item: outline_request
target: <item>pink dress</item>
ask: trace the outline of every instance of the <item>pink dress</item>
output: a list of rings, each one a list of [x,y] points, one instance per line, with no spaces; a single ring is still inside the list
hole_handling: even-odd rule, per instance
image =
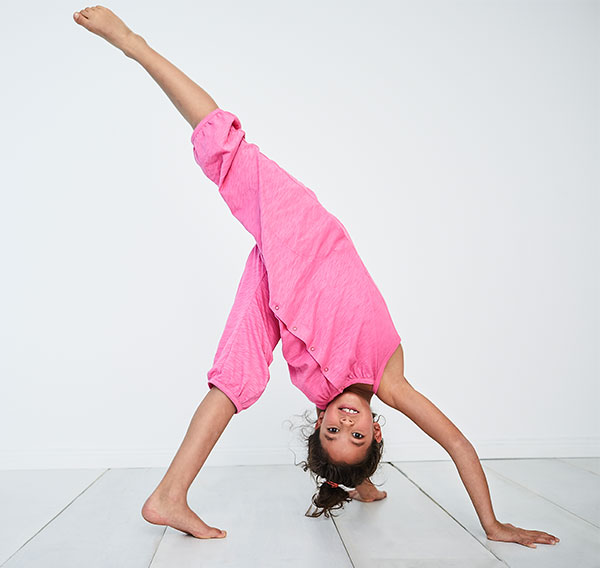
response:
[[[358,254],[346,229],[338,219],[324,208],[312,191],[263,154],[257,145],[246,141],[239,119],[233,113],[217,108],[209,114],[195,127],[191,137],[195,159],[209,179],[213,181],[233,214],[254,237],[257,244],[250,251],[208,378],[209,388],[216,386],[228,396],[239,412],[253,405],[262,394],[270,378],[269,367],[273,359],[273,351],[280,339],[292,382],[319,408],[323,409],[350,384],[370,383],[376,393],[386,363],[401,342],[384,299]]]

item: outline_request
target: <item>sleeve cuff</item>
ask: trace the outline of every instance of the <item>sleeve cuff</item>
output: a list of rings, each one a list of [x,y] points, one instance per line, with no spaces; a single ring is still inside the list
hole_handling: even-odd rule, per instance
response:
[[[237,397],[232,394],[227,386],[223,386],[218,379],[211,378],[208,382],[209,389],[213,387],[216,387],[226,395],[234,405],[236,409],[236,414],[238,414],[243,408],[241,403],[238,397]]]
[[[205,116],[194,128],[191,137],[191,141],[193,145],[195,140],[195,139],[199,132],[207,121],[219,112],[224,112],[224,110],[218,107]]]

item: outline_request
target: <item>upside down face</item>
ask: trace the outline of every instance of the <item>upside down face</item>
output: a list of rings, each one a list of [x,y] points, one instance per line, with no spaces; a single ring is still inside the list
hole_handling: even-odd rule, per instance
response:
[[[374,421],[369,401],[364,397],[353,392],[345,391],[332,400],[324,411],[320,412],[315,428],[320,428],[319,437],[321,444],[333,463],[340,464],[354,464],[363,460],[374,438],[380,443],[382,436],[381,429],[378,423]]]

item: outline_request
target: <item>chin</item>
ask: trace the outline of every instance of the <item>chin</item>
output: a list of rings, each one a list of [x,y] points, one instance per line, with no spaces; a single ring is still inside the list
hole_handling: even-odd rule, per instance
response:
[[[363,397],[355,393],[351,392],[343,392],[330,402],[328,406],[337,406],[342,403],[349,405],[355,408],[360,411],[371,411],[370,405],[368,401]]]

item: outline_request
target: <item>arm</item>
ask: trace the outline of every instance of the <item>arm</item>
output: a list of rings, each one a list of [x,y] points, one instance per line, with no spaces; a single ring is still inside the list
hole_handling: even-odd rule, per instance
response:
[[[403,380],[395,382],[391,385],[382,385],[385,389],[379,389],[377,395],[383,402],[404,414],[447,451],[457,467],[459,474],[472,501],[480,521],[486,533],[496,525],[497,521],[493,511],[488,487],[485,476],[474,448],[467,439],[453,423],[430,401],[410,385],[404,377]]]
[[[381,384],[376,396],[386,404],[402,412],[426,433],[446,450],[455,464],[461,479],[473,504],[484,531],[489,539],[516,542],[535,548],[535,542],[552,543],[556,537],[539,531],[529,531],[515,527],[509,523],[504,524],[499,522],[494,515],[487,481],[474,447],[460,431],[434,404],[410,385],[403,376]]]

